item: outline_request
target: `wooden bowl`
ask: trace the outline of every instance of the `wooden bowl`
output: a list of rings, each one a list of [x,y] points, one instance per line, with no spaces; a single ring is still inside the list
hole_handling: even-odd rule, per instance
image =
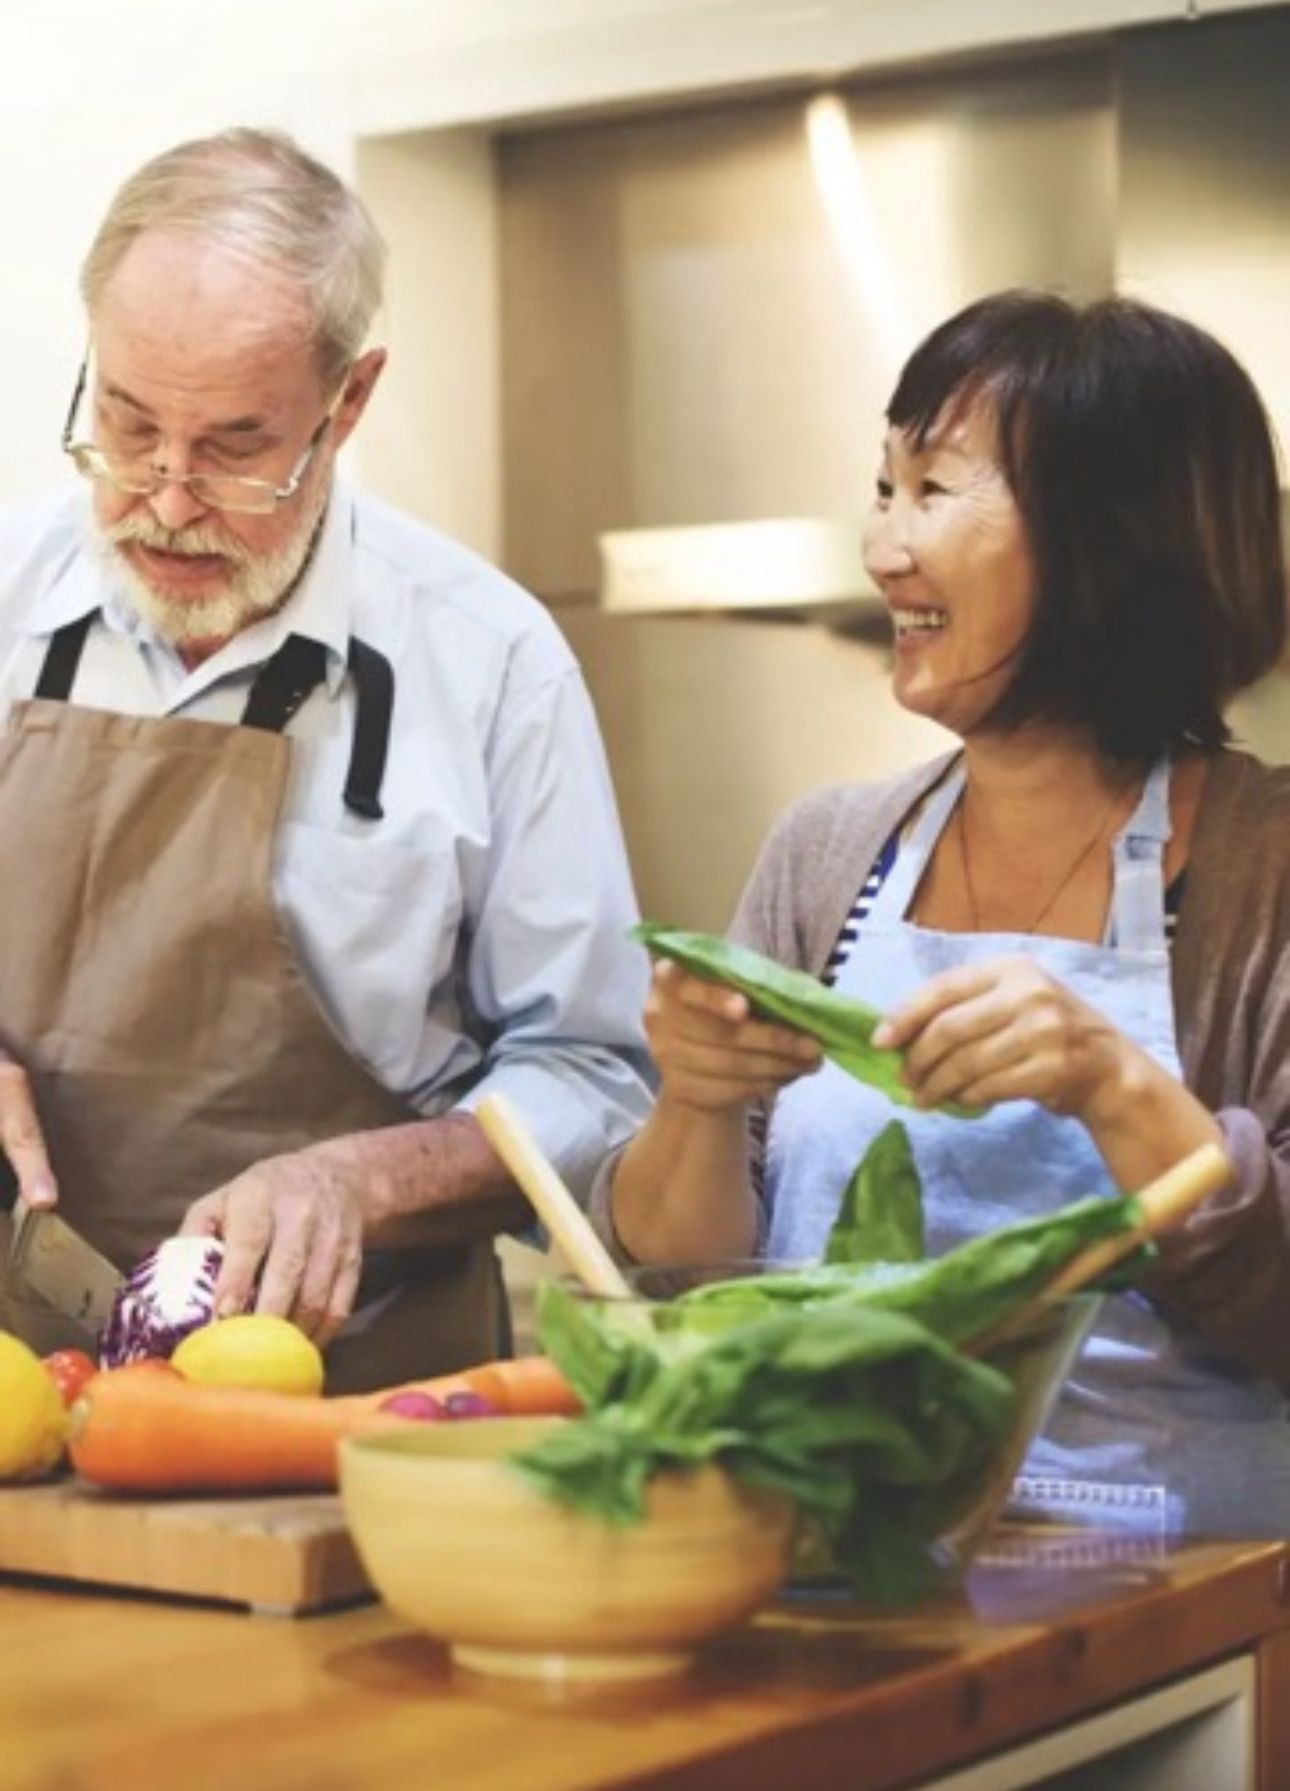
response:
[[[717,1468],[658,1476],[649,1487],[645,1520],[631,1527],[618,1527],[554,1502],[529,1485],[505,1459],[565,1420],[497,1418],[427,1424],[348,1438],[341,1446],[341,1491],[346,1518],[370,1578],[386,1602],[405,1619],[447,1642],[456,1663],[475,1670],[530,1677],[625,1678],[673,1672],[686,1666],[699,1642],[743,1620],[774,1595],[787,1572],[793,1532],[792,1509],[774,1496],[748,1491]]]

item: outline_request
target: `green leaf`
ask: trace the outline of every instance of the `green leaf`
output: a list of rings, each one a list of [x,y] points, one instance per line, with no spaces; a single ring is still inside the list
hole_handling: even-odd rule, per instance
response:
[[[922,1188],[907,1129],[895,1119],[874,1137],[845,1191],[824,1250],[825,1263],[914,1262],[922,1259],[924,1248]]]
[[[875,1047],[871,1036],[883,1017],[877,1010],[832,990],[807,973],[786,968],[768,958],[713,935],[679,929],[657,923],[641,922],[631,932],[654,955],[668,958],[696,974],[727,984],[745,995],[758,1010],[814,1037],[831,1060],[863,1083],[875,1087],[900,1105],[914,1105],[911,1093],[901,1076],[902,1059],[900,1053]],[[962,1118],[975,1117],[980,1110],[949,1102],[943,1110]]]

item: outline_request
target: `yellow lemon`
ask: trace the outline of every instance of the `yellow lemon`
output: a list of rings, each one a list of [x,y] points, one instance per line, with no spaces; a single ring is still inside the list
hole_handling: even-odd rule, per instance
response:
[[[211,1322],[186,1335],[171,1356],[172,1365],[189,1380],[210,1385],[261,1388],[302,1395],[321,1393],[324,1375],[324,1362],[318,1347],[298,1327],[285,1318],[264,1314],[242,1314]]]
[[[14,1335],[0,1331],[0,1480],[35,1478],[52,1470],[62,1455],[67,1432],[67,1417],[58,1389],[36,1353]]]

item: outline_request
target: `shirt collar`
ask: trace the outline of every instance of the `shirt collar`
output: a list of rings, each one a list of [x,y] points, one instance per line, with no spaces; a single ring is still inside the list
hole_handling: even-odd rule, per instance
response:
[[[291,632],[319,641],[327,653],[326,684],[330,696],[338,694],[347,668],[353,595],[351,550],[354,528],[354,509],[352,493],[335,476],[320,531],[303,576],[283,609],[244,630],[191,674],[192,693],[230,673],[268,660]],[[107,626],[141,643],[167,650],[126,606],[107,595],[93,535],[94,524],[87,494],[77,491],[74,514],[80,550],[69,553],[49,583],[27,609],[18,625],[24,634],[44,637],[100,608]]]

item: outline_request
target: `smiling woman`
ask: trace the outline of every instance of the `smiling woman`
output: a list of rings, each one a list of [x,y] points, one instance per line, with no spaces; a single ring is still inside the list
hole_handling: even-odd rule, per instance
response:
[[[1008,292],[980,301],[939,327],[913,354],[896,385],[866,543],[866,561],[894,620],[897,699],[960,734],[962,752],[885,785],[843,787],[805,799],[777,828],[742,899],[732,936],[790,968],[811,970],[886,1015],[872,1043],[899,1054],[931,1251],[1089,1193],[1139,1188],[1207,1142],[1226,1148],[1232,1181],[1169,1240],[1139,1286],[1111,1299],[1018,1488],[1018,1506],[1109,1525],[1280,1533],[1290,1521],[1290,1251],[1290,774],[1231,750],[1223,706],[1278,659],[1286,634],[1275,449],[1257,392],[1225,348],[1185,320],[1118,298],[1080,308],[1044,293]],[[853,1083],[803,1036],[754,1012],[747,997],[660,963],[645,1018],[663,1086],[655,1116],[601,1182],[603,1225],[624,1252],[649,1261],[747,1254],[797,1261],[817,1256],[858,1162],[896,1110],[889,1092]],[[988,1110],[970,1121],[934,1110],[949,1101]]]

